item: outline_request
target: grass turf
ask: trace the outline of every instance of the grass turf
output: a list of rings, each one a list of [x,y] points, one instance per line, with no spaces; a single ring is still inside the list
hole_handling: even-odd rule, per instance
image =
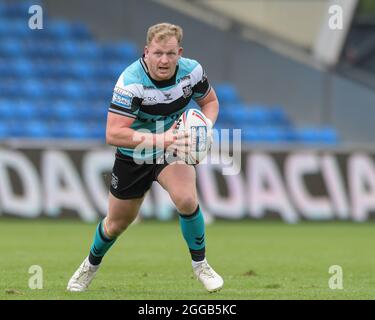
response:
[[[0,299],[157,299],[181,300],[200,299],[231,299],[235,300],[252,299],[375,299],[375,258],[374,251],[375,235],[373,223],[328,222],[324,223],[308,222],[295,225],[266,221],[261,222],[247,221],[228,222],[218,221],[206,228],[208,261],[225,280],[224,288],[220,292],[211,294],[205,291],[201,284],[193,278],[189,254],[179,229],[177,220],[168,222],[145,221],[131,226],[117,241],[104,259],[102,267],[86,293],[72,293],[65,291],[67,282],[88,252],[97,225],[70,220],[19,220],[1,218],[0,223]],[[340,265],[343,270],[343,290],[329,290],[328,282],[331,275],[328,271],[331,265]],[[43,289],[30,289],[28,285],[31,276],[28,272],[31,265],[40,265],[43,270]]]

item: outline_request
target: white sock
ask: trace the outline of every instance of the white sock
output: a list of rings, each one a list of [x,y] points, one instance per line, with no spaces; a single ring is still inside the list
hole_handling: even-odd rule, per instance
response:
[[[200,261],[196,261],[192,260],[192,267],[195,268],[201,264],[208,261],[206,261],[206,258],[205,258],[204,260]]]

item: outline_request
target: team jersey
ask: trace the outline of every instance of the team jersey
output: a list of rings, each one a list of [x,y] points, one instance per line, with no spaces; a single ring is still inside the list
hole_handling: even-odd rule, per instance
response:
[[[147,132],[156,133],[166,132],[186,109],[191,99],[199,100],[205,97],[209,92],[211,88],[204,71],[202,67],[197,61],[181,57],[178,61],[175,74],[171,79],[161,81],[157,81],[151,78],[146,64],[143,57],[133,63],[124,70],[120,76],[115,86],[111,103],[108,111],[127,117],[135,119],[130,128]],[[143,160],[154,159],[162,154],[164,150],[156,148],[143,149],[137,148],[129,148],[119,147],[118,150],[123,154],[138,160]]]

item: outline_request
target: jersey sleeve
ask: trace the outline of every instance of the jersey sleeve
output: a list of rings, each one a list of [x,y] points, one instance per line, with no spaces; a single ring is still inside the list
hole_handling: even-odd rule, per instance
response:
[[[193,86],[192,88],[193,94],[192,98],[195,100],[199,100],[207,96],[208,93],[210,92],[211,86],[207,78],[206,74],[204,70],[200,64],[198,64],[194,69],[192,73]]]
[[[129,76],[124,72],[120,77],[117,82],[114,89],[112,99],[108,111],[114,113],[124,116],[136,119],[137,118],[137,114],[142,102],[142,94],[138,84],[133,83],[129,83]]]

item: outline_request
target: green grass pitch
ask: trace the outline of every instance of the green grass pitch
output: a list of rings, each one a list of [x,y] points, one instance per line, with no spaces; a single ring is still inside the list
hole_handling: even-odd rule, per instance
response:
[[[225,280],[224,288],[218,293],[208,293],[198,281],[193,278],[189,254],[181,234],[177,220],[165,222],[145,221],[132,225],[118,240],[104,259],[102,266],[87,292],[71,293],[65,290],[67,282],[88,252],[96,225],[72,220],[21,220],[0,218],[0,299],[158,299],[180,300],[201,299],[229,299],[233,300],[254,299],[375,299],[375,227],[373,223],[328,222],[324,223],[306,222],[294,225],[268,221],[239,221],[233,222],[217,221],[206,228],[208,261]],[[340,265],[343,271],[343,289],[331,290],[328,285],[330,277],[329,267],[333,265]],[[34,275],[27,273],[31,265],[40,265],[43,270],[43,289],[29,289],[29,278]]]

